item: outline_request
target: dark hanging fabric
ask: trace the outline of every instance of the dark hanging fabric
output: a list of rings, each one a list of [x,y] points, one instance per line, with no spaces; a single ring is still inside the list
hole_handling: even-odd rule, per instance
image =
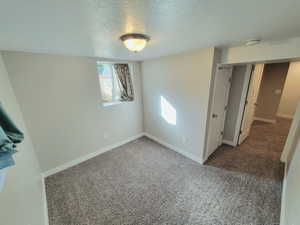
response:
[[[17,152],[16,148],[16,144],[20,143],[24,138],[23,134],[16,126],[3,108],[1,104],[0,105],[0,169],[11,166],[15,164],[12,155]]]
[[[131,78],[130,76],[130,72],[128,64],[114,64],[114,69],[117,75],[117,79],[118,78],[121,95],[120,100],[123,101],[133,101],[134,97]]]

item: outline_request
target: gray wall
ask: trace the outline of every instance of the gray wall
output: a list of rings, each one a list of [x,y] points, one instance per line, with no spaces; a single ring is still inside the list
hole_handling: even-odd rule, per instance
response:
[[[135,96],[135,102],[125,103],[104,107],[102,106],[100,90],[98,78],[96,71],[96,58],[53,55],[15,52],[3,52],[4,59],[14,89],[29,129],[37,154],[39,161],[43,171],[47,171],[70,161],[94,152],[104,147],[124,140],[131,137],[139,134],[143,131],[142,122],[142,101],[140,68],[139,63],[133,63],[133,68],[134,72],[133,76]]]
[[[16,124],[25,134],[25,141],[18,145],[18,153],[14,155],[16,165],[8,168],[8,172],[3,190],[0,194],[0,225],[18,225],[22,224],[27,225],[41,225],[45,224],[46,214],[45,216],[44,206],[45,200],[43,194],[43,188],[39,165],[34,151],[30,136],[27,130],[17,101],[10,83],[6,69],[3,63],[1,53],[0,56],[0,100],[4,107]]]
[[[255,117],[263,118],[264,119],[271,120],[275,121],[276,119],[277,112],[279,105],[287,74],[289,66],[289,63],[275,63],[273,64],[267,64],[265,65],[261,83],[259,93],[257,100],[257,105],[255,113]],[[276,93],[276,90],[281,90],[281,93]]]
[[[241,65],[239,66],[235,66],[233,67],[232,80],[229,95],[228,104],[228,108],[226,116],[224,130],[224,134],[223,139],[227,141],[233,141],[234,139],[238,117],[239,108],[241,100],[241,96],[243,91],[243,84],[245,80],[246,76],[245,75],[247,67],[246,65]]]
[[[165,57],[153,60],[149,60],[142,63],[143,81],[144,111],[144,128],[146,132],[178,148],[197,159],[202,160],[205,143],[206,127],[208,108],[210,86],[212,75],[212,70],[215,50],[211,48],[193,52]],[[162,109],[161,104],[161,97],[165,98],[168,102],[176,111],[176,124],[171,124],[166,121],[161,114]]]

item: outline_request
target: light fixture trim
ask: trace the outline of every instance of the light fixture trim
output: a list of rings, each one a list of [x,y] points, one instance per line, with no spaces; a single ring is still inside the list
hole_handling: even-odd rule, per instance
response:
[[[138,52],[145,48],[145,47],[147,43],[150,39],[150,37],[146,35],[137,33],[127,33],[129,34],[125,34],[120,37],[120,40],[124,43],[125,47],[131,51],[136,52]]]
[[[258,44],[261,42],[261,39],[257,38],[258,39],[250,39],[245,42],[246,47],[247,46],[250,46]]]
[[[150,37],[144,34],[136,33],[127,33],[129,34],[125,34],[120,37],[121,40],[124,41],[130,39],[143,39],[147,41],[151,40],[150,39]]]

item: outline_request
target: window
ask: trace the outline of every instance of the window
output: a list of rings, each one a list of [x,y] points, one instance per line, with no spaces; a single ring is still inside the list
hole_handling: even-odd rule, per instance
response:
[[[130,74],[129,65],[122,63],[117,63],[97,62],[97,71],[99,78],[101,92],[104,105],[109,105],[113,103],[128,102],[133,101],[134,97],[132,83]]]

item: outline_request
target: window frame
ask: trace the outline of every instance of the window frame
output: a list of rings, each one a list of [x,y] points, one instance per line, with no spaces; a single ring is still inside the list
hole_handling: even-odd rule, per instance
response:
[[[96,63],[96,69],[99,86],[100,89],[101,101],[102,106],[106,107],[109,106],[117,105],[122,104],[126,104],[135,102],[135,97],[136,99],[135,92],[135,83],[133,77],[134,79],[133,72],[133,66],[132,62],[124,61],[103,61],[97,60]],[[127,64],[129,69],[130,75],[129,75],[131,80],[134,97],[132,101],[114,101],[116,100],[109,102],[105,102],[103,99],[103,94],[101,86],[101,83],[99,75],[97,68],[97,64]]]

